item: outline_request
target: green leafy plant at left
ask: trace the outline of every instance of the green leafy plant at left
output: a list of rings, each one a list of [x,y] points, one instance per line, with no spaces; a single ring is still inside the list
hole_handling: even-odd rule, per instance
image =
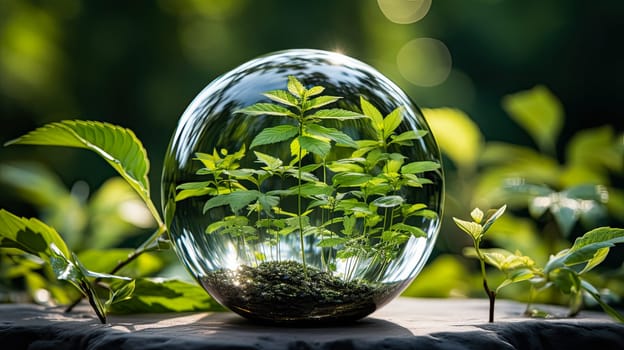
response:
[[[148,178],[149,160],[142,144],[131,130],[106,123],[91,121],[62,121],[46,125],[4,145],[37,145],[75,147],[93,151],[105,160],[140,198],[156,225],[155,231],[135,250],[111,249],[100,252],[88,250],[78,253],[69,248],[62,235],[56,229],[36,218],[23,218],[0,208],[0,253],[14,261],[38,261],[33,256],[43,262],[47,270],[59,280],[69,282],[81,295],[70,303],[68,311],[85,297],[102,323],[106,322],[106,316],[109,311],[139,310],[144,311],[182,311],[215,308],[216,304],[199,286],[180,281],[165,281],[138,275],[130,277],[121,275],[124,270],[147,252],[160,250],[167,247],[166,228],[150,196],[150,187]],[[87,265],[106,269],[105,273],[93,271]],[[167,294],[177,296],[175,304],[168,300]],[[1,180],[7,181],[10,176],[3,176]],[[21,183],[13,177],[13,184]]]

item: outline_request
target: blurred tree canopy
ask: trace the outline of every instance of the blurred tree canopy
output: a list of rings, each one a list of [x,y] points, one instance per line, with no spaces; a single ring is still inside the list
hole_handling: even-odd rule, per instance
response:
[[[0,115],[2,119],[1,139],[5,142],[47,122],[65,119],[87,119],[111,122],[132,129],[144,143],[151,158],[153,190],[159,192],[159,175],[165,148],[182,112],[199,91],[214,78],[256,56],[287,48],[314,48],[339,51],[371,64],[396,82],[422,107],[451,107],[461,109],[469,115],[487,139],[532,144],[530,136],[507,117],[501,102],[502,96],[540,84],[549,88],[562,102],[568,120],[563,127],[558,148],[578,130],[610,124],[619,132],[624,126],[619,105],[624,79],[619,36],[624,3],[618,0],[590,2],[559,0],[546,1],[476,0],[420,0],[336,1],[322,0],[311,2],[231,0],[171,0],[122,2],[67,0],[5,0],[0,3]],[[55,170],[67,187],[83,179],[90,188],[98,188],[112,173],[101,160],[80,151],[14,147],[0,151],[0,162],[19,160],[40,160]],[[27,215],[29,208],[4,190],[0,197],[3,207]]]

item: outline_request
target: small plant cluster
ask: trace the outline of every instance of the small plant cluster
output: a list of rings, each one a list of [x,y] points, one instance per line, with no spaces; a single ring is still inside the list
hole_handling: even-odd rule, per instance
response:
[[[403,107],[398,107],[384,117],[379,110],[364,98],[360,99],[361,112],[328,107],[342,97],[323,95],[324,87],[314,86],[308,89],[295,77],[289,76],[286,90],[272,90],[263,94],[271,103],[260,102],[237,111],[248,116],[266,116],[280,118],[279,125],[265,128],[254,137],[249,146],[252,156],[244,145],[238,150],[214,149],[212,153],[196,153],[196,159],[203,165],[196,173],[208,179],[204,181],[185,183],[178,186],[177,201],[197,196],[208,196],[203,209],[205,214],[229,208],[228,213],[207,225],[206,234],[228,235],[239,241],[239,256],[245,261],[263,262],[268,257],[277,261],[281,260],[280,241],[285,235],[298,234],[301,262],[307,275],[305,236],[314,235],[317,248],[323,249],[322,262],[324,271],[335,271],[334,259],[349,260],[344,277],[350,280],[360,261],[367,259],[385,266],[396,256],[400,246],[412,237],[426,237],[426,233],[415,225],[410,224],[410,218],[417,217],[436,218],[436,214],[423,203],[410,203],[404,194],[406,187],[420,188],[432,182],[421,174],[440,169],[440,164],[432,161],[407,162],[399,148],[412,146],[414,141],[426,135],[427,130],[413,130],[396,133],[402,122]],[[323,125],[325,121],[349,121],[362,118],[369,122],[372,135],[370,139],[354,140],[341,130]],[[261,151],[281,142],[289,142],[291,159],[285,159]],[[250,168],[240,166],[250,156],[258,167]],[[283,188],[273,188],[265,184],[276,181],[287,186]],[[270,251],[263,251],[265,245],[272,247]],[[294,203],[291,208],[283,203]]]
[[[620,314],[603,300],[598,289],[585,279],[584,275],[604,261],[611,247],[618,243],[624,243],[624,229],[619,228],[603,227],[594,229],[577,238],[572,246],[553,255],[543,267],[538,266],[532,258],[524,255],[520,251],[513,252],[500,248],[481,249],[481,244],[488,230],[500,216],[505,212],[506,205],[496,210],[489,210],[486,216],[478,207],[471,212],[472,221],[466,221],[456,218],[452,218],[460,229],[471,237],[474,247],[465,249],[465,255],[478,259],[480,263],[484,289],[490,301],[489,316],[489,322],[494,322],[494,309],[496,296],[501,289],[512,284],[527,281],[531,284],[531,294],[553,287],[565,294],[570,296],[570,316],[576,315],[582,307],[584,294],[589,295],[612,317],[620,322],[624,322],[624,316]],[[489,288],[485,265],[486,263],[501,271],[505,276],[505,280],[494,289]],[[541,311],[532,309],[530,300],[526,310],[527,315],[538,315]]]

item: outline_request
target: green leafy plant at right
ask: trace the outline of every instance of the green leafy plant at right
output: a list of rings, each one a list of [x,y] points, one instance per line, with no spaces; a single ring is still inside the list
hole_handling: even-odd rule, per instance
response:
[[[575,316],[583,306],[583,297],[587,295],[600,305],[604,311],[617,321],[624,323],[624,316],[604,301],[599,290],[585,278],[586,273],[592,270],[605,260],[611,247],[619,243],[624,243],[624,229],[607,227],[600,227],[592,230],[577,238],[570,248],[566,248],[551,256],[543,267],[538,266],[532,258],[523,254],[519,251],[513,252],[500,248],[482,249],[480,245],[486,232],[494,222],[498,218],[504,213],[505,205],[499,209],[490,211],[484,218],[483,212],[477,208],[471,212],[472,221],[465,221],[457,218],[453,218],[459,228],[472,238],[475,247],[465,249],[465,255],[479,260],[483,279],[483,285],[490,301],[489,322],[494,322],[494,304],[497,293],[503,288],[512,284],[528,281],[530,285],[530,295],[553,288],[569,297],[569,311],[568,316]],[[487,282],[486,263],[494,267],[503,273],[505,277],[504,281],[494,290],[490,289]],[[533,316],[548,314],[534,308],[529,300],[526,313]]]

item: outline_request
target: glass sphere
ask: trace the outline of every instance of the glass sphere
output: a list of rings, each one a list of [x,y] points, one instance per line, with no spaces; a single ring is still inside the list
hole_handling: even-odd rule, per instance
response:
[[[211,82],[192,102],[182,116],[167,150],[162,178],[162,200],[170,236],[177,254],[196,280],[222,305],[249,319],[277,323],[327,323],[354,320],[367,316],[394,298],[411,283],[422,268],[433,248],[440,224],[444,188],[439,149],[419,109],[402,90],[372,67],[342,54],[317,50],[297,49],[272,53],[247,62]]]

